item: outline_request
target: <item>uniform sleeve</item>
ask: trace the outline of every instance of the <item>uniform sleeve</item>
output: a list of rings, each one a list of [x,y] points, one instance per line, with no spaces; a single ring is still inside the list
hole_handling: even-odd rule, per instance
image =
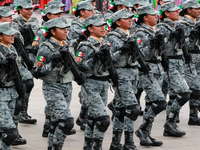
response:
[[[52,57],[52,53],[50,49],[46,46],[42,46],[38,51],[37,56],[36,56],[33,68],[34,72],[40,72],[41,74],[45,74],[49,73],[52,69],[52,61],[51,63]]]
[[[79,48],[78,49],[76,56],[76,62],[77,62],[79,66],[82,71],[88,71],[92,70],[93,65],[94,67],[94,63],[93,59],[94,53],[92,49],[87,46],[83,46]]]
[[[115,36],[108,36],[107,39],[109,43],[110,41],[111,45],[111,49],[110,47],[111,52],[111,56],[113,61],[116,62],[120,60],[121,56],[120,52],[119,47],[121,47],[123,46],[119,44],[121,43],[119,38]]]

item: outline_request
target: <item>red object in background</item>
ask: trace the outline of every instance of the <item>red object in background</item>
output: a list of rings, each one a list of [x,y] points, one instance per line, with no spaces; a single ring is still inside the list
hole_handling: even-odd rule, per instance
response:
[[[45,9],[45,4],[48,5],[48,2],[52,0],[40,0],[40,9]]]
[[[15,1],[13,0],[3,0],[5,1],[0,1],[0,5],[2,6],[13,3]]]

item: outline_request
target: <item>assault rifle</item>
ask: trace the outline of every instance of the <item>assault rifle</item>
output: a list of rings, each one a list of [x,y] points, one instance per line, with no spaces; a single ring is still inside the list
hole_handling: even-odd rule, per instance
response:
[[[23,56],[22,57],[25,63],[28,68],[29,71],[31,71],[33,67],[33,63],[29,57],[27,52],[26,51],[22,42],[19,37],[19,34],[16,34],[14,38],[14,42],[13,46],[14,46],[19,56]]]
[[[19,28],[19,30],[24,39],[24,45],[26,46],[30,44],[32,44],[33,41],[35,37],[35,35],[31,27],[31,24],[26,25],[28,24],[24,24],[23,26]]]

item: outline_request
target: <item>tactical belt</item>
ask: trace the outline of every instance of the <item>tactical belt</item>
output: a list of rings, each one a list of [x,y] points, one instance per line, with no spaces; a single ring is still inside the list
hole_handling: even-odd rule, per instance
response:
[[[200,54],[200,50],[192,50],[188,52],[195,54]]]
[[[86,78],[97,80],[104,81],[108,81],[109,80],[109,76],[106,76],[98,77],[94,75],[91,76]]]
[[[145,61],[151,63],[158,64],[162,61],[159,60],[147,60],[149,61]]]
[[[130,68],[137,69],[137,66],[133,66],[127,65],[124,67],[122,68]]]
[[[166,56],[170,59],[182,59],[183,56],[182,55],[179,55],[175,56]]]

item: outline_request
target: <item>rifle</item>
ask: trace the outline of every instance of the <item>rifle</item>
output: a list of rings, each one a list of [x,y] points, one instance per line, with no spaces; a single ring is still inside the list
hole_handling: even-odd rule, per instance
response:
[[[191,57],[189,53],[188,52],[188,51],[185,40],[185,36],[184,31],[182,25],[177,25],[176,27],[176,31],[171,33],[169,37],[169,40],[174,39],[176,39],[178,45],[175,46],[176,50],[177,48],[182,49],[184,58],[186,63],[186,65],[187,63],[190,70],[191,74],[192,73],[191,66],[190,68]]]
[[[128,39],[128,43],[130,44],[132,48],[130,52],[132,57],[133,58],[134,58],[132,61],[133,63],[137,61],[138,61],[139,65],[140,63],[141,68],[139,68],[140,71],[144,73],[144,74],[148,76],[148,77],[152,84],[153,82],[150,77],[149,75],[149,71],[151,70],[147,63],[144,61],[142,54],[139,48],[136,40],[135,37],[130,37],[132,38]]]
[[[62,61],[63,67],[61,68],[60,75],[62,75],[63,77],[63,75],[68,73],[69,70],[71,70],[75,78],[75,82],[79,85],[83,85],[84,88],[86,89],[84,85],[84,84],[86,80],[86,78],[85,74],[77,69],[78,67],[76,63],[71,55],[69,51],[69,49],[67,45],[63,46],[59,51],[61,53],[62,57]],[[87,90],[86,91],[87,93]]]
[[[100,50],[103,51],[105,58],[101,60],[102,64],[103,64],[98,72],[99,74],[103,74],[101,73],[107,71],[109,72],[109,77],[112,81],[113,85],[113,87],[116,87],[119,95],[121,97],[120,91],[118,85],[119,85],[118,81],[118,77],[112,61],[112,60],[109,47],[110,46],[107,42],[107,44],[101,46]]]
[[[19,29],[19,30],[24,39],[24,46],[26,46],[30,44],[32,44],[33,40],[34,42],[35,35],[31,27],[31,24],[25,24],[20,28]]]
[[[166,54],[165,48],[164,35],[159,31],[158,30],[155,34],[155,37],[153,38],[153,42],[151,42],[151,46],[153,49],[153,47],[159,50],[159,56],[161,56],[162,60],[161,59],[161,63],[163,67],[165,72],[167,72],[168,78],[170,83],[169,70],[169,62],[168,58]]]
[[[196,40],[195,45],[198,49],[199,51],[200,49],[200,22],[199,22],[195,25],[194,30],[193,28],[190,32],[190,36],[189,34],[190,41],[197,39],[197,42]]]
[[[28,68],[29,71],[31,71],[33,67],[33,63],[29,57],[28,54],[25,49],[24,46],[19,37],[19,34],[16,34],[14,38],[14,42],[15,41],[13,45],[15,48],[18,54],[18,55],[22,56],[23,59],[25,63]]]
[[[22,78],[19,71],[18,66],[15,59],[16,59],[17,55],[15,53],[11,53],[6,56],[7,58],[8,74],[5,79],[6,82],[10,82],[11,80],[15,80],[14,81],[16,88],[17,92],[19,96],[16,100],[15,110],[14,115],[18,115],[22,109],[22,106],[26,107],[25,99],[24,97],[26,89],[26,88],[22,82]],[[5,54],[4,51],[3,52],[0,48],[0,53],[1,51],[4,55]]]

